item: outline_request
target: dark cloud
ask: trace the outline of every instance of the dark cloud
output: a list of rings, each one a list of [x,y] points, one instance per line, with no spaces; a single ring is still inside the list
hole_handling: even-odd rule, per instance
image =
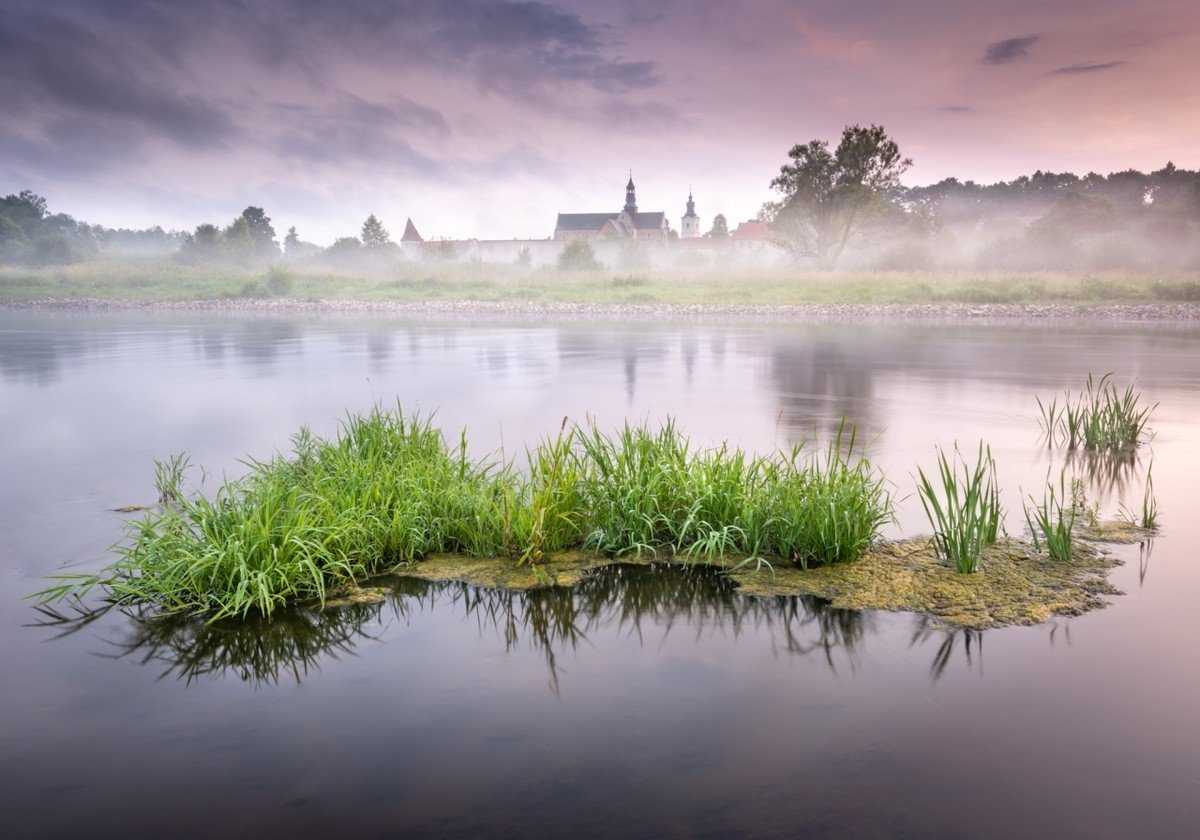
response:
[[[26,171],[53,161],[70,172],[86,157],[87,137],[96,138],[90,164],[97,168],[135,158],[150,142],[195,151],[247,145],[310,161],[382,155],[384,166],[401,171],[438,167],[420,148],[452,136],[447,119],[434,103],[417,101],[434,93],[410,95],[405,83],[416,75],[441,79],[440,96],[463,84],[566,119],[601,120],[606,102],[659,85],[664,79],[655,62],[622,55],[623,45],[611,27],[586,21],[578,12],[552,3],[476,0],[446,3],[423,0],[256,0],[192,0],[182,3],[159,0],[56,0],[0,0],[0,95],[5,119],[0,122],[0,147],[13,156],[4,169]],[[599,103],[593,108],[561,109],[577,92]],[[442,143],[448,166],[451,147]]]
[[[314,120],[299,124],[274,139],[271,147],[272,153],[284,160],[299,161],[315,166],[340,166],[352,162],[358,163],[367,162],[379,176],[413,175],[417,174],[431,178],[440,176],[445,170],[444,164],[417,150],[405,140],[397,136],[362,130],[354,124],[334,121]]]
[[[1037,34],[1027,36],[1011,38],[987,44],[982,63],[994,65],[1009,63],[1028,54],[1029,48],[1041,39]]]
[[[581,82],[603,92],[615,93],[655,86],[664,80],[653,61],[628,61],[618,55],[611,31],[606,27],[586,24],[578,15],[543,3],[520,3],[477,0],[451,10],[443,24],[437,27],[433,35],[441,61],[461,65],[473,73],[481,87],[525,97],[541,88]]]
[[[10,110],[30,119],[93,119],[98,126],[115,123],[135,123],[147,134],[162,136],[188,148],[218,147],[238,134],[234,121],[209,99],[174,87],[175,67],[168,61],[153,57],[138,43],[115,44],[101,37],[90,27],[69,18],[35,11],[25,15],[11,14],[0,18],[0,98]]]
[[[1075,64],[1058,68],[1050,72],[1050,75],[1060,75],[1085,74],[1112,69],[1127,63],[1123,61],[1109,61],[1111,62],[1086,64],[1080,63]]]
[[[317,106],[293,102],[272,103],[276,130],[267,134],[265,142],[272,154],[284,159],[296,159],[312,164],[366,163],[388,174],[414,174],[437,175],[444,170],[442,163],[416,150],[408,138],[421,135],[442,139],[451,133],[442,113],[396,94],[387,102],[374,102],[343,92],[332,106]]]

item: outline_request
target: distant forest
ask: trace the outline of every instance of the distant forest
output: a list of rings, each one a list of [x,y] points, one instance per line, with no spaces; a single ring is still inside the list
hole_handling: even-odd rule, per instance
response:
[[[843,265],[852,269],[927,270],[941,268],[971,268],[985,271],[1143,269],[1200,269],[1200,172],[1168,165],[1151,173],[1129,170],[1106,175],[1038,172],[1009,181],[986,185],[950,178],[928,186],[895,188],[885,197],[890,211]],[[194,264],[213,263],[260,265],[284,259],[296,261],[340,258],[362,252],[387,255],[397,249],[381,222],[371,215],[356,236],[343,236],[327,249],[302,240],[293,226],[280,241],[264,209],[250,206],[224,227],[204,223],[191,232],[171,231],[158,226],[142,230],[111,229],[78,221],[65,213],[51,213],[44,198],[27,190],[0,198],[0,265],[41,266],[70,264],[112,255],[156,255]]]

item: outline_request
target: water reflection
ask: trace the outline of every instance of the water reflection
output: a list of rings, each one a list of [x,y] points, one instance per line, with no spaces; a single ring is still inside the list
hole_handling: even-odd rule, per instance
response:
[[[133,659],[143,666],[162,666],[158,679],[174,677],[189,684],[203,678],[216,679],[231,677],[257,685],[276,685],[290,678],[298,683],[326,661],[335,661],[344,655],[352,655],[358,643],[378,637],[370,630],[381,625],[383,602],[371,604],[355,604],[324,611],[295,611],[272,620],[257,618],[209,623],[197,618],[128,616],[123,635],[112,639],[102,637],[107,647],[96,654],[108,659]],[[43,608],[41,626],[60,629],[59,637],[73,634],[103,617],[104,610],[76,610],[74,615]]]
[[[732,580],[708,568],[659,564],[650,566],[614,566],[596,571],[573,588],[552,587],[530,591],[491,590],[456,581],[436,582],[399,577],[384,582],[385,599],[371,603],[353,603],[317,611],[290,611],[271,620],[256,619],[210,623],[193,618],[128,616],[116,638],[104,638],[106,649],[96,653],[112,659],[132,659],[143,665],[162,667],[158,679],[174,678],[190,684],[194,680],[232,678],[258,685],[275,685],[290,680],[299,683],[327,663],[352,654],[362,642],[380,639],[395,621],[407,625],[419,614],[451,609],[476,625],[480,638],[492,637],[507,653],[523,647],[543,657],[550,689],[558,694],[562,659],[606,634],[635,638],[640,647],[661,645],[673,633],[687,633],[700,645],[707,636],[766,638],[773,654],[806,657],[816,655],[836,674],[841,659],[854,669],[858,653],[875,627],[873,614],[829,607],[823,600],[809,596],[756,598],[739,595]],[[104,611],[78,609],[70,614],[44,609],[41,624],[66,636],[98,621]]]
[[[61,379],[64,367],[70,367],[74,360],[104,353],[116,345],[120,338],[115,335],[73,329],[69,323],[52,330],[29,329],[23,325],[0,322],[0,377],[9,381],[45,386],[54,384]]]
[[[1139,553],[1138,570],[1139,588],[1144,586],[1154,548],[1154,539],[1139,542]]]
[[[875,378],[878,373],[849,342],[817,338],[802,343],[775,343],[770,350],[770,374],[776,388],[781,409],[780,419],[794,440],[807,438],[815,430],[826,435],[835,435],[843,418],[861,431],[873,435],[880,431],[883,424],[875,415]]]
[[[910,641],[909,647],[923,646],[928,643],[935,642],[937,646],[930,669],[930,675],[934,682],[941,678],[957,652],[961,650],[966,670],[977,669],[982,674],[983,631],[966,628],[947,628],[937,624],[928,616],[917,616],[915,628]]]
[[[1127,492],[1132,482],[1143,479],[1143,450],[1130,448],[1114,450],[1096,450],[1076,449],[1068,452],[1064,464],[1069,473],[1085,479],[1094,500],[1106,505],[1112,497],[1120,498],[1127,497]]]

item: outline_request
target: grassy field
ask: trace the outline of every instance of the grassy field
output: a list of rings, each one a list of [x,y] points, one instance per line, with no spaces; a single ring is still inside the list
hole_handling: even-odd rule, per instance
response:
[[[549,267],[527,271],[511,265],[456,263],[395,263],[352,270],[313,266],[186,266],[169,258],[100,260],[76,265],[33,269],[0,266],[0,302],[77,299],[175,301],[270,298],[308,300],[420,302],[425,301],[505,301],[547,303],[765,305],[818,304],[1059,303],[1080,304],[1200,302],[1200,272],[1156,273],[1104,272],[1085,273],[873,272],[819,272],[802,269],[709,269],[693,272],[662,270],[563,273]]]

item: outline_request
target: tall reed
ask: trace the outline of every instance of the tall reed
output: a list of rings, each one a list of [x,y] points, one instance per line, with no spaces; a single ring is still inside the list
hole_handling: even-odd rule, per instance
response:
[[[1049,446],[1062,443],[1071,451],[1081,447],[1090,450],[1109,450],[1135,447],[1150,435],[1147,426],[1150,416],[1157,405],[1142,406],[1141,395],[1131,384],[1121,391],[1110,380],[1112,373],[1107,373],[1097,382],[1089,372],[1084,388],[1075,396],[1069,391],[1065,392],[1062,405],[1055,397],[1045,404],[1037,397],[1041,418],[1041,424]]]
[[[1028,497],[1032,507],[1025,507],[1026,519],[1031,533],[1034,549],[1039,552],[1044,545],[1051,558],[1065,562],[1071,560],[1073,553],[1075,523],[1078,514],[1075,506],[1071,503],[1066,486],[1065,470],[1060,475],[1057,491],[1054,484],[1048,482],[1041,503],[1037,502],[1032,496]]]
[[[1140,512],[1136,512],[1131,510],[1123,504],[1119,507],[1122,517],[1131,524],[1147,530],[1154,530],[1158,528],[1159,508],[1155,494],[1152,473],[1153,463],[1147,470],[1144,492]]]
[[[969,467],[955,446],[953,463],[939,448],[938,453],[938,486],[918,467],[918,491],[924,509],[934,531],[934,543],[937,554],[954,565],[959,573],[972,573],[978,570],[984,547],[996,541],[1002,518],[996,475],[996,467],[989,448],[981,442],[974,467]],[[961,473],[956,469],[961,463]]]

